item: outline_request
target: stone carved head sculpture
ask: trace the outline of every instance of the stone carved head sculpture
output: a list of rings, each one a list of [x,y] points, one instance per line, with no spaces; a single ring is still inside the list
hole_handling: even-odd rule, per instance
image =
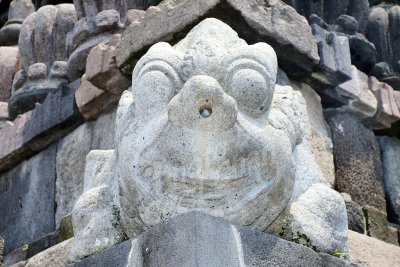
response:
[[[194,28],[183,40],[173,47],[166,43],[155,44],[137,63],[133,72],[133,82],[131,90],[124,93],[119,104],[116,121],[116,150],[92,151],[87,157],[84,193],[76,203],[73,213],[75,243],[71,255],[72,259],[93,253],[97,248],[92,244],[105,248],[121,241],[124,236],[133,237],[150,227],[175,216],[195,210],[224,218],[235,224],[246,225],[264,231],[286,226],[315,238],[314,245],[325,251],[346,245],[346,211],[340,195],[327,187],[323,177],[308,148],[309,129],[304,101],[299,93],[287,86],[283,87],[275,85],[277,70],[277,58],[272,47],[264,43],[248,45],[227,25],[216,19],[206,19]],[[327,231],[313,235],[315,227],[309,226],[310,220],[318,221]],[[333,201],[332,208],[325,208],[322,215],[306,208],[316,209],[327,206],[328,201]],[[329,221],[341,217],[345,221]]]
[[[79,20],[75,25],[73,31],[68,35],[67,42],[68,49],[71,55],[68,62],[68,76],[71,80],[75,80],[81,77],[85,71],[85,67],[86,59],[91,49],[99,43],[109,40],[114,34],[122,32],[127,26],[141,18],[148,7],[152,5],[157,5],[161,0],[108,0],[73,0],[74,4]]]
[[[9,108],[10,117],[14,118],[19,114],[21,114],[34,108],[36,103],[43,101],[49,92],[57,90],[61,84],[68,81],[66,70],[66,62],[68,58],[65,43],[67,33],[72,30],[77,18],[73,4],[61,4],[54,6],[45,6],[41,8],[36,12],[27,17],[22,26],[18,45],[20,53],[22,69],[17,72],[14,78],[11,99],[10,97]]]

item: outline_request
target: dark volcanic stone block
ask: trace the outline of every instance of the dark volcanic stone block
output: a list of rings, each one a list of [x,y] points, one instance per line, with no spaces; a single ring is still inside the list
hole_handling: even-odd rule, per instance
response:
[[[75,92],[80,83],[80,81],[68,85],[63,83],[56,92],[50,93],[43,103],[39,105],[31,112],[19,116],[13,121],[0,122],[0,142],[1,146],[0,153],[0,172],[8,170],[30,156],[44,149],[52,143],[73,130],[84,121],[82,116],[78,110],[75,99]]]
[[[398,246],[399,244],[397,236],[397,232],[396,229],[388,226],[387,218],[387,214],[373,207],[369,206],[364,206],[363,209],[364,215],[366,219],[367,225],[367,234],[372,237],[374,237],[381,240]]]
[[[351,266],[350,263],[326,254],[319,254],[307,247],[281,239],[276,236],[254,230],[247,227],[231,225],[227,221],[197,212],[192,212],[155,226],[137,238],[126,241],[105,251],[87,258],[70,266],[82,267],[87,266],[133,266],[162,266],[166,267],[171,266],[197,266],[201,267],[216,266],[319,266]]]
[[[364,218],[362,209],[360,205],[350,199],[351,200],[347,200],[345,197],[345,202],[347,211],[348,223],[348,229],[362,234],[366,233]]]
[[[10,253],[10,251],[27,243],[54,231],[55,225],[55,186],[56,170],[55,166],[56,156],[56,147],[55,145],[0,176],[0,234],[5,240],[4,254]]]
[[[373,132],[364,127],[353,114],[334,111],[326,112],[327,121],[331,128],[332,134],[333,150],[335,166],[336,186],[338,191],[347,193],[351,195],[353,200],[362,206],[369,205],[374,207],[382,211],[386,211],[386,204],[383,186],[383,177],[379,147]]]
[[[14,250],[5,256],[5,265],[8,266],[21,262],[25,261],[37,254],[59,243],[60,241],[60,235],[58,230],[54,232],[49,234],[31,242],[24,244],[25,245]]]
[[[384,178],[385,190],[388,207],[387,211],[388,213],[388,220],[399,225],[400,225],[400,139],[384,136],[378,138],[381,150],[382,158],[382,162]]]
[[[358,31],[363,32],[366,26],[370,9],[369,5],[368,0],[331,0],[327,1],[311,0],[282,0],[286,3],[292,6],[302,15],[308,18],[313,14],[317,14],[319,16],[323,18],[323,20],[330,24],[334,24],[339,16],[344,14],[349,15],[357,19],[358,23]]]
[[[327,31],[316,24],[313,24],[312,27],[313,33],[317,41],[320,58],[320,62],[319,67],[327,73],[327,78],[331,84],[339,84],[351,79],[352,77],[351,60],[349,43],[348,38],[343,36],[339,36],[334,32]]]
[[[33,151],[39,151],[54,141],[70,132],[83,122],[83,118],[80,113],[76,105],[75,98],[75,88],[74,84],[69,86],[66,84],[62,84],[56,92],[50,93],[42,104],[37,106],[33,111],[30,120],[25,123],[23,134],[23,142],[29,146]]]

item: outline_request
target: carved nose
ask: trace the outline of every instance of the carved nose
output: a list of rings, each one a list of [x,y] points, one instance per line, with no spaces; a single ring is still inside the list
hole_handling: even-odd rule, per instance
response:
[[[213,78],[209,76],[198,75],[191,78],[187,81],[182,89],[170,102],[168,106],[168,116],[171,123],[178,127],[194,129],[214,130],[231,128],[237,122],[237,104],[235,100],[224,92],[218,82]]]

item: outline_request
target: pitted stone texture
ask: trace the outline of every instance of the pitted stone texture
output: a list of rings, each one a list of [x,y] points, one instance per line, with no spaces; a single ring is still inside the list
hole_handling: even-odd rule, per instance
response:
[[[120,40],[120,36],[118,33],[105,43],[101,43],[92,49],[86,61],[86,73],[82,78],[82,83],[76,94],[77,104],[80,111],[86,119],[95,119],[103,112],[117,105],[117,103],[123,91],[127,89],[131,83],[130,79],[123,75],[116,65],[115,58],[115,47]]]
[[[21,22],[32,13],[35,11],[31,0],[12,0],[10,4],[8,16],[8,21],[12,21],[16,20]]]
[[[339,85],[335,88],[336,96],[335,96],[338,101],[345,105],[342,110],[350,112],[354,114],[361,120],[366,119],[370,119],[376,115],[378,106],[378,102],[373,92],[370,91],[368,76],[362,72],[358,70],[355,66],[352,66],[352,79],[346,82]]]
[[[381,150],[383,171],[385,188],[386,197],[388,209],[388,217],[389,221],[400,224],[400,166],[400,140],[395,138],[385,137],[379,137],[378,139],[380,146]]]
[[[59,230],[60,232],[60,241],[62,242],[69,239],[74,237],[74,235],[72,223],[72,215],[70,212],[69,214],[61,218]]]
[[[352,64],[356,66],[360,70],[365,73],[370,73],[373,69],[377,61],[377,54],[376,49],[373,43],[369,42],[367,38],[362,34],[358,33],[349,37],[349,42],[351,57]]]
[[[68,76],[70,80],[75,80],[79,78],[85,73],[86,59],[92,48],[102,42],[109,40],[113,34],[123,32],[127,26],[142,18],[145,12],[143,10],[147,9],[150,5],[157,5],[161,0],[119,0],[115,1],[105,0],[73,0],[80,20],[76,24],[72,32],[69,33],[67,39],[67,45],[70,55],[68,62]]]
[[[0,121],[0,143],[2,144],[2,148],[0,151],[0,171],[8,170],[34,153],[30,148],[25,145],[23,138],[23,132],[26,121],[30,119],[31,113],[29,112],[19,116],[13,121]]]
[[[166,43],[157,43],[138,61],[132,75],[132,88],[124,93],[120,99],[116,120],[116,151],[96,152],[85,174],[85,180],[92,181],[92,173],[97,173],[96,180],[80,198],[73,212],[74,229],[76,236],[71,258],[81,257],[95,252],[93,237],[99,239],[98,246],[106,248],[120,241],[116,232],[121,231],[128,237],[132,237],[160,222],[190,211],[199,211],[227,219],[232,222],[264,230],[282,214],[281,220],[286,222],[287,226],[310,237],[317,248],[324,251],[329,251],[338,246],[346,248],[346,212],[344,202],[340,195],[329,187],[310,150],[311,133],[305,102],[300,93],[287,86],[276,85],[277,59],[274,50],[267,43],[246,44],[231,27],[216,19],[206,19],[198,25],[182,40],[173,47]],[[100,206],[105,220],[98,223]],[[113,205],[118,212],[104,213]],[[111,198],[114,204],[108,203],[100,197]],[[86,210],[83,204],[89,202],[94,204]],[[115,214],[119,212],[120,220],[115,224]],[[314,212],[301,206],[305,202]],[[311,217],[316,224],[305,223]],[[85,211],[85,217],[79,217]]]
[[[344,198],[346,206],[348,222],[348,229],[362,234],[366,234],[367,233],[366,229],[365,220],[361,206],[352,200],[351,196],[346,193],[341,193]]]
[[[122,74],[120,70],[117,68],[115,56],[115,47],[119,42],[121,38],[119,34],[112,37],[109,42],[102,43],[93,48],[90,53],[87,59],[86,64],[86,79],[95,86],[101,90],[109,92],[117,95],[121,95],[123,91],[124,91],[130,87],[131,83],[130,79]]]
[[[83,119],[76,106],[75,99],[74,97],[76,88],[71,85],[63,85],[57,90],[49,94],[43,103],[37,106],[32,112],[32,118],[24,125],[23,140],[33,151],[39,151],[56,140],[57,140],[70,132],[83,122]]]
[[[400,90],[400,67],[399,63],[400,57],[400,46],[398,42],[400,35],[398,30],[400,23],[400,6],[396,5],[387,10],[380,6],[373,7],[369,16],[366,37],[375,45],[377,52],[377,64],[372,73],[375,76],[381,81],[388,83],[390,85],[396,90]]]
[[[349,242],[350,262],[364,266],[372,267],[375,266],[400,266],[400,249],[399,247],[379,240],[374,238],[351,231],[349,231]]]
[[[332,131],[333,151],[334,155],[335,167],[336,187],[338,191],[347,193],[351,195],[354,201],[362,206],[366,205],[370,205],[377,208],[382,211],[386,211],[386,205],[383,186],[383,177],[379,146],[372,131],[365,128],[357,118],[352,114],[333,111],[326,114],[327,119]]]
[[[50,248],[34,256],[27,261],[25,267],[35,267],[50,266],[48,267],[65,266],[68,260],[68,256],[72,246],[73,239],[69,239]]]
[[[0,239],[0,266],[3,267],[3,256],[4,244],[4,240],[1,236]]]
[[[156,5],[162,1],[158,0],[115,0],[74,0],[74,4],[79,18],[85,17],[90,19],[95,17],[96,15],[102,11],[112,9],[118,11],[121,15],[123,19],[129,9],[133,9],[146,10],[149,6]]]
[[[399,244],[397,233],[397,228],[394,232],[392,227],[388,226],[387,218],[387,214],[373,207],[369,206],[364,206],[363,209],[364,215],[366,219],[367,229],[367,235],[371,236],[381,240],[398,246]]]
[[[333,146],[331,138],[331,131],[329,126],[326,122],[324,117],[322,108],[321,103],[321,99],[317,93],[310,87],[306,84],[303,83],[299,84],[293,84],[295,90],[297,86],[299,90],[304,98],[306,102],[307,108],[307,112],[309,119],[311,127],[312,133],[312,139],[311,143],[312,149],[313,154],[323,173],[325,178],[329,184],[333,189],[335,180],[335,174],[333,158]]]
[[[92,119],[96,119],[100,114],[106,111],[111,109],[117,105],[120,96],[100,89],[95,86],[85,78],[87,76],[83,76],[81,85],[80,85],[79,89],[75,92],[75,96],[78,108],[81,114],[88,120]]]
[[[5,26],[0,29],[0,46],[17,45],[22,22],[28,16],[35,11],[34,7],[31,0],[12,0],[9,6],[8,15],[8,20]]]
[[[57,90],[60,84],[67,82],[66,68],[64,66],[68,58],[68,54],[65,45],[67,33],[72,30],[77,18],[73,4],[61,4],[56,6],[48,5],[41,8],[36,12],[30,15],[23,23],[18,45],[21,57],[22,73],[14,78],[14,84],[9,105],[10,114],[11,118],[15,118],[19,114],[23,113],[34,108],[37,102],[41,103],[49,92]]]
[[[0,47],[0,78],[1,76],[0,83],[0,102],[8,102],[9,98],[10,98],[12,85],[14,76],[19,67],[19,55],[17,47]]]
[[[58,225],[62,217],[68,213],[71,212],[77,198],[81,195],[83,188],[83,175],[86,161],[85,159],[91,148],[91,143],[92,131],[88,124],[83,124],[61,140],[58,142],[57,162],[56,199],[57,206],[56,215],[56,223]]]
[[[0,184],[2,194],[0,194],[0,202],[8,205],[0,205],[0,216],[2,219],[0,222],[0,234],[5,240],[5,246],[4,253],[7,254],[12,250],[53,231],[55,227],[54,218],[54,213],[55,207],[54,203],[55,175],[56,177],[55,168],[56,146],[53,146],[44,151],[8,172],[1,175]]]
[[[178,217],[154,227],[136,239],[126,241],[103,252],[85,259],[72,265],[77,267],[94,266],[167,266],[179,266],[183,267],[196,266],[202,267],[213,266],[230,266],[234,267],[255,266],[341,266],[352,266],[350,263],[325,254],[318,254],[314,251],[301,245],[290,242],[269,234],[256,231],[247,227],[233,225],[223,220],[200,213],[193,212]]]
[[[72,211],[76,201],[83,191],[84,181],[84,176],[86,157],[90,150],[97,149],[110,149],[114,148],[115,126],[115,122],[116,109],[103,114],[95,121],[87,122],[76,129],[71,133],[58,142],[57,162],[56,198],[57,207],[56,214],[56,223],[58,227],[61,217]]]
[[[4,121],[8,119],[8,104],[5,102],[0,102],[0,121]]]
[[[396,94],[400,94],[399,92],[395,92],[392,87],[385,83],[379,82],[375,77],[371,76],[368,80],[370,90],[374,93],[378,101],[378,107],[377,112],[373,118],[367,122],[368,127],[375,130],[380,129],[390,128],[392,124],[400,119],[400,112],[399,105],[396,101]]]
[[[331,24],[335,24],[337,18],[344,14],[349,15],[355,18],[358,22],[356,29],[361,32],[364,32],[367,22],[370,9],[369,5],[368,0],[349,0],[327,1],[326,2],[322,1],[296,0],[282,0],[286,3],[294,7],[299,13],[307,18],[309,18],[312,14],[316,14],[324,19],[327,23]]]
[[[63,86],[55,92],[50,94],[43,103],[35,108],[34,112],[29,112],[19,116],[13,121],[0,121],[0,141],[2,144],[2,148],[0,151],[0,171],[8,170],[30,156],[42,150],[52,143],[73,130],[84,121],[76,106],[74,95],[76,89],[72,83],[70,86]]]
[[[157,7],[149,7],[142,21],[131,25],[125,32],[120,43],[117,47],[117,64],[120,68],[126,66],[130,71],[133,67],[133,63],[141,57],[152,44],[162,41],[174,41],[185,34],[205,17],[213,17],[221,20],[228,24],[246,40],[251,43],[260,42],[268,42],[277,53],[282,68],[293,76],[297,76],[303,78],[305,73],[309,73],[319,62],[318,50],[307,21],[290,7],[280,1],[264,1],[265,3],[253,0],[240,1],[230,0],[226,1],[216,0],[199,2],[187,0],[179,2],[169,0],[161,2]],[[136,36],[141,36],[140,41]]]
[[[312,30],[317,42],[320,59],[319,67],[318,71],[312,74],[312,78],[316,80],[314,83],[318,82],[319,83],[335,86],[351,79],[352,75],[350,50],[348,38],[344,36],[338,36],[335,32],[324,29],[316,24],[311,24]],[[321,72],[326,74],[326,76],[322,75]]]
[[[29,66],[39,62],[44,63],[49,69],[55,61],[65,61],[69,58],[65,46],[66,34],[72,30],[77,18],[73,5],[69,4],[60,4],[62,5],[53,6],[49,5],[41,8],[36,12],[32,14],[24,21],[21,32],[21,37],[19,44],[22,65],[24,69],[28,69]]]

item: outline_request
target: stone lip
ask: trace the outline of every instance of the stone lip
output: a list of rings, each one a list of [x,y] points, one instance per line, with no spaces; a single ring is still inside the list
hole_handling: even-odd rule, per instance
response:
[[[273,235],[257,231],[247,227],[233,225],[222,219],[198,212],[190,212],[155,226],[136,238],[121,243],[103,252],[99,253],[67,266],[131,266],[132,262],[140,266],[295,266],[353,266],[348,262],[323,253],[319,254],[311,249],[301,245],[290,242]]]

